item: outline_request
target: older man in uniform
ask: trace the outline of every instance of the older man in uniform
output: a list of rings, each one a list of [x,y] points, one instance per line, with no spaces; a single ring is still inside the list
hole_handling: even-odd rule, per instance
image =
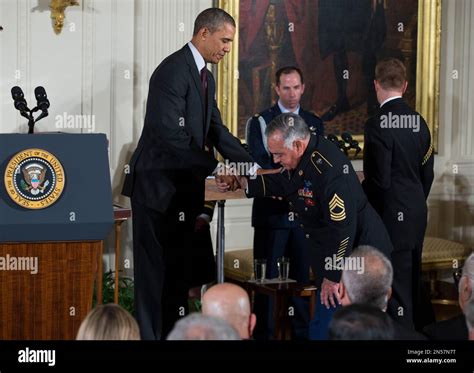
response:
[[[380,218],[367,200],[354,170],[348,158],[332,143],[323,137],[310,132],[304,120],[298,115],[287,113],[279,116],[268,125],[265,132],[268,142],[268,147],[276,163],[280,163],[283,167],[281,173],[260,169],[258,178],[250,179],[239,177],[240,186],[246,189],[247,197],[264,197],[279,196],[288,200],[290,208],[299,220],[309,247],[311,267],[315,275],[321,302],[317,302],[315,314],[310,326],[309,339],[327,339],[328,325],[332,314],[341,301],[339,283],[341,271],[346,265],[345,259],[351,252],[352,248],[361,245],[370,245],[377,248],[390,258],[392,246],[387,232]]]
[[[255,229],[254,236],[254,258],[265,258],[267,262],[267,278],[273,278],[277,276],[277,258],[285,256],[290,258],[290,277],[301,283],[309,283],[309,257],[303,232],[293,214],[288,210],[288,202],[269,198],[254,198],[252,213],[252,225]],[[275,105],[248,120],[246,131],[246,142],[253,158],[262,167],[268,169],[281,167],[272,161],[265,135],[266,126],[275,118],[283,113],[291,112],[299,115],[305,120],[311,131],[316,131],[319,136],[324,134],[323,122],[314,113],[301,109],[300,101],[305,89],[303,74],[299,68],[292,66],[287,66],[279,69],[275,75],[275,90],[279,99]],[[266,339],[273,334],[273,311],[267,295],[257,295],[255,299],[255,312],[259,320],[255,334],[256,339]],[[295,298],[291,299],[295,310],[292,327],[294,339],[307,339],[309,318],[309,307],[307,298]]]

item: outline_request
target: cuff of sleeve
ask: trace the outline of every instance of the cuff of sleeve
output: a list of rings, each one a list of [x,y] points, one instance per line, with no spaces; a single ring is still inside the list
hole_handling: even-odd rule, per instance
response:
[[[255,162],[253,166],[252,166],[248,172],[249,176],[254,177],[256,176],[257,172],[257,170],[261,168],[261,166],[256,163]]]
[[[324,271],[324,275],[323,277],[330,281],[338,283],[340,281],[342,273],[342,271],[333,269],[335,270],[328,270]]]

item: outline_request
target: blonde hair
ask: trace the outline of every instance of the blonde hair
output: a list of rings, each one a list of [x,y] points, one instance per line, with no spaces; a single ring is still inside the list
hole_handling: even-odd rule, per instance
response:
[[[81,324],[77,335],[76,340],[140,340],[139,328],[137,322],[127,311],[117,304],[109,303],[111,304],[100,305],[94,308],[86,317]]]

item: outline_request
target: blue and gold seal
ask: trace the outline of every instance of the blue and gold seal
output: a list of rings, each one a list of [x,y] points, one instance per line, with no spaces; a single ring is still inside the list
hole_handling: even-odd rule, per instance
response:
[[[7,193],[16,204],[27,209],[41,209],[46,208],[54,204],[60,197],[64,189],[65,183],[65,175],[64,170],[59,160],[52,154],[42,149],[37,149],[33,148],[24,150],[15,154],[7,164],[4,177],[5,186]]]

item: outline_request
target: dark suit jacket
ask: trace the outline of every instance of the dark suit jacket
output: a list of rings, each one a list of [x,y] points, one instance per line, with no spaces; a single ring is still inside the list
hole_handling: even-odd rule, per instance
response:
[[[189,190],[192,194],[193,184],[202,189],[205,177],[211,173],[217,165],[216,159],[203,149],[207,138],[224,157],[236,162],[253,162],[252,158],[244,149],[238,139],[233,136],[223,124],[215,99],[215,80],[208,70],[208,95],[207,100],[203,97],[200,76],[190,48],[186,44],[182,49],[167,57],[157,68],[151,76],[144,127],[136,149],[130,161],[130,172],[126,178],[122,193],[127,196],[134,197],[136,202],[161,212],[165,211],[176,191],[176,179],[183,180],[183,175],[189,175]]]
[[[270,198],[255,198],[253,203],[252,214],[252,226],[256,228],[277,229],[294,228],[299,226],[297,220],[289,220],[288,201],[281,201]],[[262,167],[266,169],[276,168],[280,168],[281,166],[273,162],[272,156],[268,154],[263,142],[262,132],[260,124],[259,118],[262,117],[267,125],[275,118],[282,113],[277,103],[274,106],[251,118],[248,123],[247,128],[247,143],[249,147],[252,158]],[[299,115],[304,119],[308,126],[314,130],[318,135],[324,135],[324,129],[322,120],[311,112],[306,111],[300,108]]]
[[[427,326],[423,329],[423,333],[431,340],[468,340],[468,332],[465,315],[462,314],[450,319],[441,321],[431,324]]]
[[[394,330],[394,340],[427,340],[426,336],[413,330],[407,328],[401,324],[396,321],[392,319]]]
[[[365,178],[363,185],[369,201],[382,218],[396,248],[396,243],[404,240],[410,242],[418,242],[423,239],[426,227],[427,213],[426,201],[434,178],[433,168],[434,162],[433,148],[428,127],[422,117],[408,106],[403,99],[399,98],[388,102],[382,107],[377,115],[369,119],[365,126],[364,161],[364,170]],[[412,122],[412,128],[393,128],[396,118],[401,122],[411,118]],[[420,128],[416,132],[417,122]]]

